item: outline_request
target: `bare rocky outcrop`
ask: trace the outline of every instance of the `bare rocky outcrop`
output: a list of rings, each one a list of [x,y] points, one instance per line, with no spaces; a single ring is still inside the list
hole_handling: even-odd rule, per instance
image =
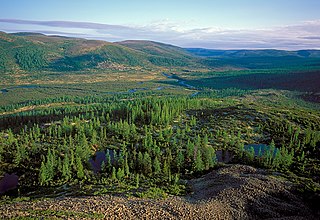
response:
[[[187,196],[191,202],[197,202],[201,201],[204,203],[211,204],[219,202],[226,207],[232,219],[274,219],[278,218],[285,219],[313,219],[312,211],[304,203],[301,197],[293,193],[295,186],[291,183],[267,174],[264,170],[242,165],[230,165],[208,174],[199,179],[191,180],[190,183],[193,188],[194,194]]]
[[[22,202],[14,204],[0,205],[0,215],[7,218],[19,216],[30,216],[29,210],[47,210],[64,211],[76,213],[99,213],[101,218],[108,219],[309,219],[316,219],[312,212],[299,196],[293,193],[294,184],[267,174],[264,170],[242,165],[229,165],[193,180],[189,181],[190,186],[194,192],[184,197],[177,197],[173,196],[165,199],[153,200],[153,199],[129,198],[118,196],[105,195],[101,196],[77,197],[66,197],[34,202]],[[71,216],[66,217],[70,219],[88,218],[85,215]]]

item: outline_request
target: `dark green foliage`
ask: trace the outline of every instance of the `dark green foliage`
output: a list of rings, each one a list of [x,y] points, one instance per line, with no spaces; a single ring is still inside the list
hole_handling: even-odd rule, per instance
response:
[[[40,185],[49,185],[53,181],[55,174],[55,169],[57,165],[56,160],[56,156],[54,152],[51,152],[53,151],[49,149],[45,160],[44,157],[41,163],[39,178]]]
[[[179,173],[181,169],[184,165],[185,161],[184,155],[182,151],[182,149],[177,149],[177,152],[175,161],[176,167],[178,171]]]
[[[85,177],[83,165],[80,157],[76,157],[76,164],[77,178],[82,179]]]
[[[119,167],[117,173],[116,172],[116,177],[118,180],[122,180],[122,179],[125,175],[124,170]]]
[[[152,56],[147,59],[153,64],[159,66],[185,66],[187,65],[184,60],[178,60],[170,58],[156,56]]]
[[[143,157],[142,169],[142,173],[146,174],[144,175],[148,175],[152,174],[152,161],[150,156],[146,151]]]
[[[128,50],[128,48],[116,45],[108,45],[104,47],[103,47],[98,51],[100,55],[104,60],[108,62],[112,62],[120,64],[123,64],[131,66],[143,65],[145,64],[144,57],[143,55],[132,50]]]
[[[70,57],[67,56],[61,59],[59,59],[53,62],[50,67],[55,70],[60,71],[77,71],[82,70],[88,68],[92,68],[96,67],[98,63],[103,61],[103,58],[98,55],[80,55],[82,56]]]
[[[157,175],[158,174],[161,172],[161,165],[158,159],[158,157],[155,157],[154,161],[153,162],[153,166],[154,170],[153,168],[155,174]]]
[[[195,159],[193,167],[194,171],[200,171],[204,170],[205,167],[203,162],[202,155],[201,151],[199,150],[197,151],[196,151],[195,155]]]
[[[42,68],[46,66],[47,64],[47,59],[46,59],[44,50],[42,48],[33,46],[29,46],[27,47],[19,48],[16,53],[16,58],[18,63],[22,69],[27,70],[34,70]]]
[[[63,160],[62,175],[63,178],[67,181],[71,179],[71,168],[72,170],[70,163],[68,154],[66,154]]]
[[[15,158],[14,162],[18,165],[17,166],[28,157],[26,147],[22,145],[21,145],[16,142],[15,144],[16,146],[16,151]]]
[[[124,172],[126,177],[128,177],[130,174],[130,170],[128,162],[128,157],[126,154],[125,159]]]
[[[204,146],[203,152],[203,156],[204,166],[206,170],[207,170],[215,166],[216,164],[216,157],[214,149],[212,147],[206,146],[205,148]]]
[[[39,181],[40,185],[45,185],[50,179],[49,172],[48,174],[47,169],[44,161],[42,161],[41,164],[39,177]]]
[[[140,179],[140,178],[139,174],[136,174],[135,177],[135,181],[136,185],[135,185],[137,189],[139,187]]]
[[[0,50],[0,72],[6,72],[11,70],[13,65],[9,62],[12,62],[8,56],[5,52],[4,50]]]
[[[93,68],[97,68],[100,63],[104,63],[109,65],[114,63],[131,66],[145,65],[144,57],[142,55],[130,50],[127,48],[115,45],[107,45],[100,48],[94,52],[81,55],[73,56],[66,56],[60,59],[56,60],[51,64],[51,68],[58,71],[76,71]]]
[[[25,116],[37,118],[39,114],[43,114],[43,119],[35,124],[26,123],[20,131],[6,130],[6,139],[2,138],[1,160],[6,163],[14,161],[14,170],[20,170],[26,162],[36,157],[42,158],[38,163],[34,161],[30,163],[34,167],[27,167],[30,180],[22,180],[25,184],[29,181],[44,186],[58,185],[63,183],[90,182],[117,184],[126,184],[132,180],[137,187],[144,186],[145,181],[160,178],[156,183],[165,186],[172,185],[169,191],[180,193],[179,186],[175,186],[180,176],[203,172],[212,168],[216,165],[215,149],[232,149],[241,158],[241,162],[261,166],[275,170],[289,170],[296,168],[303,172],[309,170],[306,158],[310,158],[311,153],[306,153],[306,148],[317,154],[317,147],[319,143],[319,134],[313,129],[318,129],[319,125],[311,118],[302,122],[308,124],[307,128],[289,125],[282,121],[282,117],[253,110],[256,106],[250,105],[250,109],[245,106],[236,106],[231,102],[219,102],[215,99],[210,98],[202,99],[179,97],[140,97],[135,99],[87,97],[75,99],[76,103],[84,105],[37,111],[16,114],[15,120],[7,121],[8,124],[17,122],[22,123]],[[257,127],[256,131],[270,133],[274,138],[268,149],[256,157],[254,151],[244,151],[243,140],[250,138],[251,130],[246,126],[239,125],[238,120],[244,121],[253,127]],[[98,149],[106,152],[106,157],[99,173],[94,174],[88,160],[93,157]],[[259,118],[266,118],[263,122],[250,120],[246,117]],[[2,149],[11,149],[16,154],[5,153]],[[38,172],[38,179],[33,178],[30,172]],[[53,113],[57,115],[61,114],[61,119],[51,118]],[[291,120],[302,121],[290,116],[286,114]],[[231,126],[224,129],[219,126]],[[49,121],[50,125],[43,125]]]
[[[117,179],[116,172],[116,168],[114,167],[112,167],[111,180],[113,180],[113,181]]]

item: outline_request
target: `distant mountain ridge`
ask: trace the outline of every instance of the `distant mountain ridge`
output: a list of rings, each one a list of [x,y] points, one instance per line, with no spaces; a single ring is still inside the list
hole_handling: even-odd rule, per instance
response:
[[[306,50],[290,51],[282,50],[270,49],[248,50],[244,49],[240,50],[217,50],[213,49],[197,48],[186,48],[185,50],[194,55],[202,57],[227,57],[231,58],[254,57],[281,57],[285,56],[304,57],[312,57],[316,58],[320,57],[320,50]]]
[[[96,40],[89,40],[78,38],[71,38],[56,36],[48,36],[36,33],[20,33],[8,34],[0,31],[0,71],[24,70],[28,71],[33,70],[39,70],[43,69],[57,71],[76,71],[94,68],[106,68],[113,64],[128,66],[178,66],[195,65],[197,58],[181,48],[156,42],[144,41],[128,41],[113,43]]]
[[[42,34],[25,32],[8,34],[0,31],[0,72],[8,72],[44,70],[57,72],[68,71],[79,71],[89,69],[104,69],[116,66],[129,67],[133,67],[137,66],[150,68],[157,67],[200,67],[211,68],[227,66],[232,66],[242,68],[250,68],[252,61],[246,58],[259,58],[259,63],[265,63],[265,57],[272,57],[272,62],[278,62],[277,57],[284,57],[292,63],[300,62],[301,59],[308,58],[320,58],[320,50],[314,50],[287,51],[277,50],[217,50],[197,48],[183,48],[167,44],[152,41],[130,40],[114,43],[98,40],[91,40],[76,38],[57,36],[49,36]],[[319,63],[316,59],[315,63]]]

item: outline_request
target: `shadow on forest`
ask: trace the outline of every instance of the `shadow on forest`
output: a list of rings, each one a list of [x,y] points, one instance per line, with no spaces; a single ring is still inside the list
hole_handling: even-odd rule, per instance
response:
[[[269,74],[265,73],[249,74],[233,76],[212,77],[192,80],[188,80],[184,79],[186,83],[197,88],[201,88],[224,89],[228,88],[247,89],[275,89],[295,91],[308,92],[319,92],[320,78],[320,71],[314,71],[312,72],[306,72],[284,73],[271,73]],[[170,81],[162,81],[158,83],[171,84],[177,84],[176,82]]]

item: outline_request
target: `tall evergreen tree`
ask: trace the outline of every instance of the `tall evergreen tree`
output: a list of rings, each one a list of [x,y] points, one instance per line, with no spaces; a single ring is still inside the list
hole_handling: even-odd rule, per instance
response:
[[[43,161],[42,160],[41,164],[39,176],[39,181],[41,186],[46,185],[49,180],[49,176],[47,172],[45,162]]]
[[[66,154],[63,160],[62,171],[62,176],[65,180],[69,181],[67,180],[71,179],[71,168],[69,160],[68,154]]]
[[[202,171],[204,168],[204,164],[202,158],[201,152],[202,151],[198,150],[196,156],[196,158],[194,162],[194,171]]]
[[[153,174],[152,173],[152,161],[150,156],[147,151],[146,153],[145,151],[143,158],[143,173],[149,175]]]
[[[165,177],[169,177],[170,169],[169,164],[168,166],[167,160],[165,160],[163,166],[163,173]]]
[[[80,157],[76,157],[76,166],[77,176],[79,179],[83,179],[85,177],[83,165]]]
[[[125,157],[125,162],[124,169],[126,178],[127,177],[130,175],[130,171],[128,161],[128,155],[127,157],[128,152]]]
[[[141,151],[139,151],[138,156],[137,163],[138,167],[137,165],[138,169],[138,172],[142,173],[143,172],[144,164],[143,166],[144,160],[143,159],[143,155]]]
[[[122,180],[122,178],[123,178],[125,174],[124,175],[124,170],[120,167],[119,167],[117,172],[116,175],[116,176],[118,180]]]
[[[179,173],[184,163],[184,157],[183,153],[181,149],[178,149],[177,151],[177,155],[175,159],[175,163],[178,170]]]
[[[106,171],[110,173],[112,170],[111,159],[109,150],[107,148],[106,153]]]
[[[112,168],[111,179],[112,180],[114,181],[117,180],[116,173],[116,168],[113,166]]]
[[[161,171],[161,166],[159,161],[157,157],[155,157],[153,164],[154,172],[155,174],[159,174]]]

